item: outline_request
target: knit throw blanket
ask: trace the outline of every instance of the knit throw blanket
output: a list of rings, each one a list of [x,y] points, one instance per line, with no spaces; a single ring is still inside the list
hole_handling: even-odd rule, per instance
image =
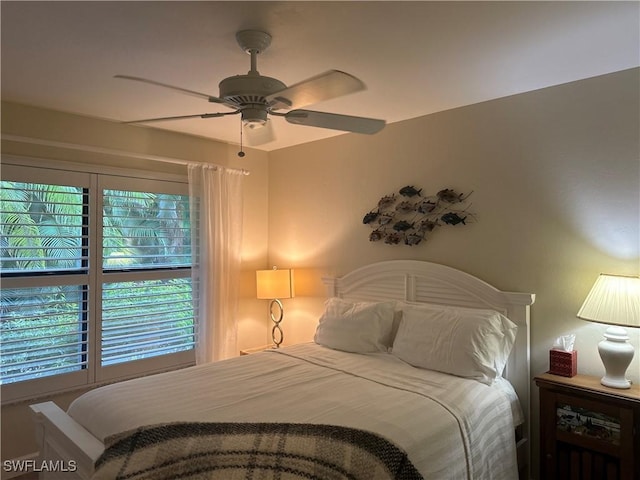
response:
[[[267,423],[171,423],[140,428],[107,438],[105,451],[96,463],[93,480],[129,479],[133,480],[204,479],[229,480],[292,480],[305,479],[328,480],[423,480],[421,476],[410,462],[405,452],[381,436],[362,430],[330,425]]]

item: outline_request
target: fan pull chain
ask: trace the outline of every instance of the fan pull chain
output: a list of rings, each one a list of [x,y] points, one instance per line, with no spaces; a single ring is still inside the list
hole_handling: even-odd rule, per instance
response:
[[[243,124],[241,119],[240,124],[240,151],[237,153],[238,157],[242,157],[241,158],[245,156],[245,152],[243,150]]]

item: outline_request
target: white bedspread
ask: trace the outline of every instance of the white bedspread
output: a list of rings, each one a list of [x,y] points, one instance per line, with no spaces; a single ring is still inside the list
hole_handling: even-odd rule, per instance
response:
[[[73,402],[68,411],[69,415],[99,439],[142,425],[179,421],[301,422],[344,425],[381,434],[403,448],[426,479],[517,480],[517,470],[511,401],[501,388],[491,387],[477,382],[412,367],[388,354],[360,355],[331,350],[314,344],[304,344],[110,385],[87,393]]]

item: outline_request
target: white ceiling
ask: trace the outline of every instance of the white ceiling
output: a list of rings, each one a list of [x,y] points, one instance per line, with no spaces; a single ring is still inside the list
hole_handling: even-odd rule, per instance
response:
[[[385,119],[391,123],[469,104],[640,66],[640,2],[400,2],[396,1],[354,2],[219,2],[119,1],[105,2],[1,1],[2,99],[118,121],[226,110],[200,99],[155,86],[112,78],[116,74],[139,76],[218,96],[218,82],[228,76],[248,73],[249,58],[236,43],[235,32],[244,29],[261,29],[273,35],[272,45],[258,59],[258,71],[290,85],[330,69],[344,70],[362,79],[369,87],[365,91],[307,107],[316,110]],[[238,144],[241,119],[237,116],[223,118],[199,119],[154,123],[152,128],[163,128]],[[288,124],[281,117],[273,120],[276,140],[258,148],[273,150],[341,133],[330,130]]]

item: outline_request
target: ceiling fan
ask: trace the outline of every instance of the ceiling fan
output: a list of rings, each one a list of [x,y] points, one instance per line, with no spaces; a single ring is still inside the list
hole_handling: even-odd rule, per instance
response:
[[[254,30],[243,30],[236,33],[236,39],[241,48],[251,56],[251,64],[249,72],[245,75],[236,75],[223,79],[219,84],[219,97],[143,78],[126,75],[115,75],[116,78],[141,82],[167,88],[186,94],[203,98],[209,102],[228,107],[232,111],[142,119],[123,123],[143,123],[194,118],[212,118],[240,114],[251,144],[258,145],[273,140],[269,116],[278,116],[293,124],[366,134],[375,134],[385,126],[385,120],[306,110],[302,107],[363,90],[366,88],[363,82],[350,74],[337,70],[331,70],[288,87],[278,79],[260,75],[257,69],[257,56],[268,48],[271,42],[271,36],[265,32]]]

